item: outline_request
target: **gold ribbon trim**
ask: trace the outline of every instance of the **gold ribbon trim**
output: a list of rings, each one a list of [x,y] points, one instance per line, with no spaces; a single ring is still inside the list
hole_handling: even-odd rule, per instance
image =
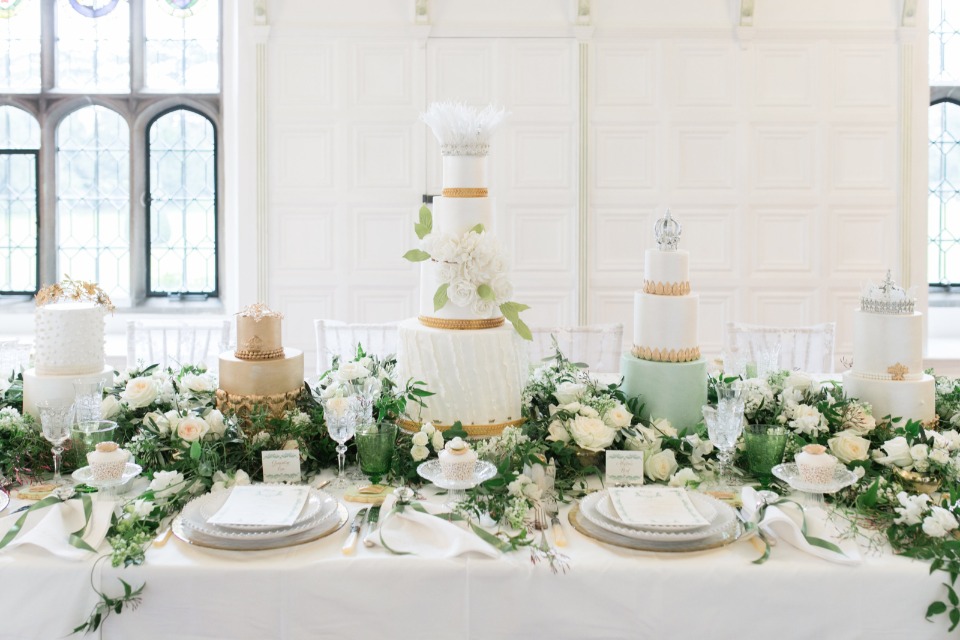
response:
[[[632,355],[640,359],[659,362],[671,362],[676,363],[693,361],[700,358],[700,351],[699,347],[678,350],[656,349],[635,345],[631,351]]]
[[[690,282],[670,283],[655,282],[647,280],[643,280],[643,292],[648,294],[672,296],[680,296],[689,294],[691,290]]]
[[[442,191],[442,196],[450,198],[479,198],[488,196],[488,188],[444,188]]]
[[[444,319],[420,315],[418,319],[425,326],[432,328],[448,330],[479,330],[499,327],[503,325],[504,319],[502,316],[494,318],[478,319]]]
[[[269,360],[284,357],[284,350],[282,347],[268,352],[247,350],[236,350],[234,353],[235,357],[242,360]]]
[[[502,435],[504,428],[509,427],[520,426],[525,422],[525,418],[498,423],[475,425],[463,425],[463,428],[470,437],[480,438],[487,437],[494,437]],[[421,424],[411,420],[399,420],[398,425],[405,431],[409,433],[415,433],[420,430]],[[437,430],[442,431],[448,431],[453,425],[444,425],[433,422],[432,423]]]

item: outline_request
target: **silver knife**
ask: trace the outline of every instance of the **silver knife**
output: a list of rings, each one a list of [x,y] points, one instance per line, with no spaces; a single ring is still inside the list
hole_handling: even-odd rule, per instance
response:
[[[355,551],[360,530],[369,512],[369,508],[365,507],[356,514],[352,523],[349,536],[342,549],[343,555],[352,555]]]
[[[374,543],[370,539],[371,536],[376,533],[379,522],[378,523],[381,507],[379,506],[375,506],[370,509],[369,516],[367,522],[368,523],[366,535],[364,537],[364,545],[367,547],[373,547]]]

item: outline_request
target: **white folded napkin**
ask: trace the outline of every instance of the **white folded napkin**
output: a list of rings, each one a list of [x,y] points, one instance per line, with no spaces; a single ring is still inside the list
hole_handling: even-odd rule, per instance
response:
[[[777,506],[767,505],[762,522],[758,524],[766,535],[785,541],[801,551],[825,560],[841,564],[852,565],[860,564],[862,560],[860,555],[854,544],[838,542],[834,540],[828,541],[843,549],[841,553],[810,544],[805,538],[797,522]],[[743,514],[746,519],[755,521],[757,512],[763,502],[763,498],[751,487],[742,488]],[[811,531],[812,527],[808,531],[808,535],[821,537],[816,531]],[[808,526],[813,523],[808,519]]]
[[[7,533],[25,513],[26,518],[19,533],[0,552],[27,545],[40,548],[56,556],[71,560],[82,560],[90,557],[91,551],[72,546],[69,539],[71,534],[79,531],[85,524],[84,508],[80,499],[72,499],[28,512],[14,513],[0,519],[0,540],[4,539]],[[96,550],[103,542],[109,529],[114,508],[113,501],[92,501],[91,518],[81,538],[87,545]]]
[[[459,524],[450,522],[430,514],[449,512],[444,506],[423,502],[418,503],[429,513],[423,513],[414,509],[411,505],[406,505],[402,512],[393,512],[397,498],[392,494],[386,497],[381,509],[380,525],[377,530],[367,535],[366,540],[378,546],[382,546],[396,553],[407,553],[427,558],[450,558],[473,552],[489,557],[496,557],[500,555],[500,551],[484,541],[473,532]]]

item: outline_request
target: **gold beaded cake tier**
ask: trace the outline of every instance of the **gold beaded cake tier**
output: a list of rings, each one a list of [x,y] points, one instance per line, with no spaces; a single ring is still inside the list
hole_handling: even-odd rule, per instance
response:
[[[242,420],[247,420],[254,412],[265,411],[274,418],[282,418],[285,412],[295,409],[303,389],[298,389],[284,393],[268,395],[252,395],[232,394],[222,389],[216,390],[217,408],[226,415],[235,415]]]
[[[425,326],[432,328],[450,330],[479,330],[499,327],[504,324],[504,319],[502,316],[493,318],[479,319],[453,319],[439,318],[421,315],[418,319]]]
[[[470,438],[483,438],[500,436],[506,427],[514,427],[522,425],[525,421],[522,417],[521,419],[492,424],[464,425],[462,426]],[[410,420],[399,420],[398,423],[401,428],[408,433],[415,433],[419,431],[421,427],[420,423]],[[432,423],[437,430],[443,432],[452,428],[452,425],[447,425],[436,423]]]

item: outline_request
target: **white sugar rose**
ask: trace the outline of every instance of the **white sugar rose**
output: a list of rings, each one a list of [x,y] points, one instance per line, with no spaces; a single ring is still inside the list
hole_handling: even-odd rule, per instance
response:
[[[668,485],[672,487],[685,487],[689,485],[695,485],[699,483],[701,479],[692,468],[683,468],[672,475],[669,481]]]
[[[443,449],[445,445],[443,433],[439,431],[435,431],[431,438],[431,443],[434,450],[439,451]]]
[[[119,415],[121,407],[115,396],[111,395],[108,395],[103,398],[101,405],[101,414],[103,419],[108,420],[113,420]]]
[[[459,278],[451,282],[447,290],[447,295],[450,302],[455,305],[464,308],[469,308],[477,298],[476,287],[473,283],[466,279]]]
[[[209,425],[203,419],[198,416],[190,416],[181,420],[177,426],[177,434],[183,441],[192,442],[200,440],[209,430]]]
[[[218,410],[214,409],[207,413],[203,418],[209,427],[210,433],[219,439],[224,434],[226,427],[223,414]]]
[[[564,405],[578,401],[583,395],[585,391],[585,385],[579,383],[566,381],[559,384],[556,389],[554,394],[559,404]]]
[[[633,416],[622,404],[618,404],[606,411],[603,417],[604,422],[609,426],[616,429],[621,429],[630,425]]]
[[[210,392],[216,390],[216,382],[210,374],[196,375],[198,374],[186,374],[181,381],[181,387],[193,392]]]
[[[549,441],[557,441],[566,443],[570,441],[570,435],[566,428],[558,421],[555,420],[550,423],[548,427],[548,434],[546,438]]]
[[[861,437],[851,430],[847,430],[839,433],[834,437],[828,440],[828,445],[831,452],[837,459],[846,464],[856,460],[867,460],[869,455],[870,442],[866,439]]]
[[[429,442],[429,436],[425,433],[421,431],[413,435],[412,440],[413,445],[418,446],[425,447]]]
[[[584,449],[597,452],[602,451],[612,445],[617,432],[606,425],[602,420],[578,415],[570,423],[571,434],[577,445]]]
[[[121,394],[120,399],[132,409],[136,409],[148,406],[158,398],[159,391],[155,381],[149,377],[138,377],[129,381]]]
[[[674,450],[665,450],[650,456],[643,466],[646,474],[651,480],[658,481],[667,481],[676,471],[678,467]]]
[[[414,461],[421,461],[426,459],[429,455],[429,450],[424,446],[416,445],[411,448],[411,456]]]
[[[881,464],[888,466],[894,465],[900,467],[907,467],[913,465],[913,459],[910,452],[910,447],[904,436],[899,436],[885,442],[881,447],[886,456],[880,455],[876,456],[876,461]]]
[[[494,301],[483,299],[477,297],[472,303],[470,307],[473,312],[474,313],[483,318],[487,318],[492,316],[497,307]]]
[[[370,371],[359,362],[347,362],[340,365],[335,375],[336,379],[342,382],[351,382],[358,379],[370,376]]]
[[[947,510],[941,507],[932,506],[930,515],[923,519],[922,529],[929,537],[941,538],[946,536],[949,532],[957,529],[959,525],[955,516]]]
[[[490,283],[491,288],[493,289],[496,303],[501,304],[510,300],[513,296],[514,291],[511,283],[507,277],[501,274],[502,275],[495,276]]]

